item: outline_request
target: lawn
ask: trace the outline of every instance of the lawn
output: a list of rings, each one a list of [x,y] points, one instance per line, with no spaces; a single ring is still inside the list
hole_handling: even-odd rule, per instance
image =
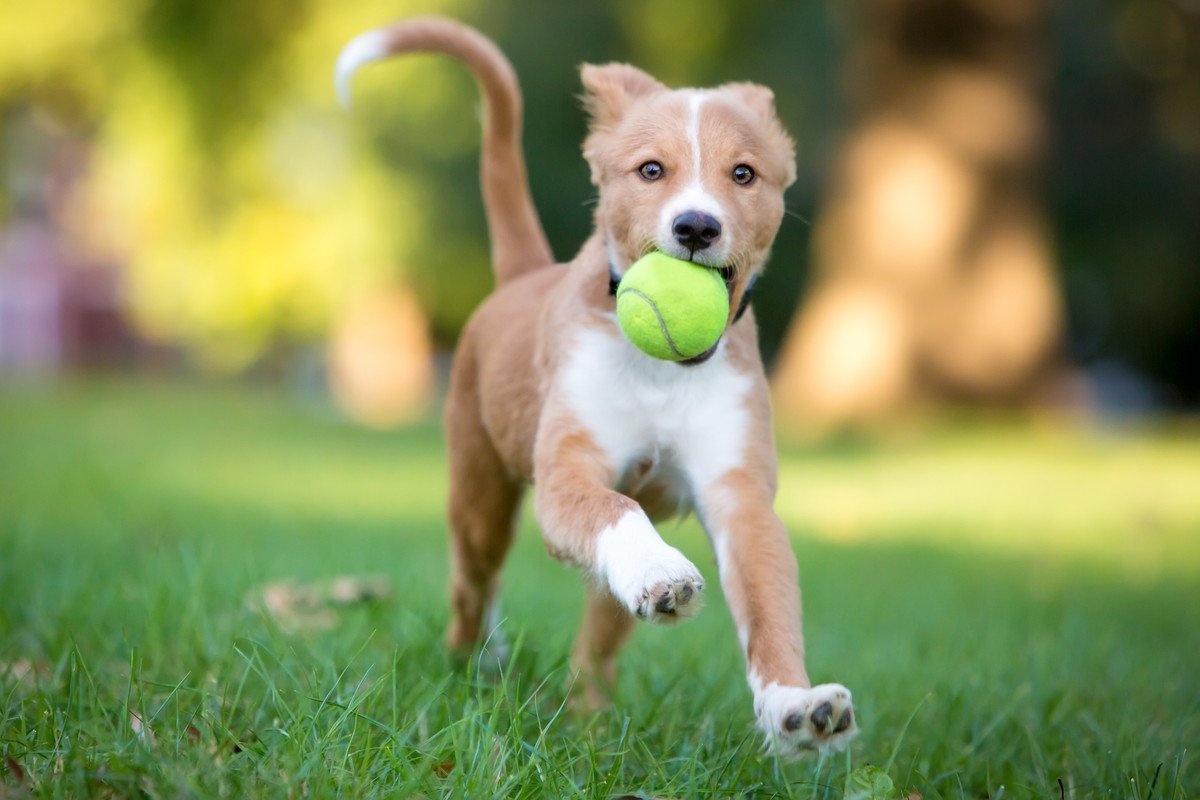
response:
[[[262,390],[97,380],[0,390],[0,796],[315,796],[608,798],[613,796],[842,798],[848,771],[874,765],[894,784],[894,797],[1200,798],[1200,470],[1200,432],[1181,428],[1133,432],[969,424],[885,444],[851,443],[782,452],[780,507],[800,559],[812,677],[850,686],[863,730],[848,754],[782,765],[762,755],[732,629],[704,537],[691,521],[663,530],[709,577],[710,595],[700,618],[675,628],[641,627],[624,655],[617,706],[591,718],[569,707],[565,658],[582,603],[579,576],[548,558],[528,517],[506,574],[504,607],[517,652],[501,676],[453,662],[439,646],[446,611],[445,470],[439,430],[433,422],[388,435],[354,429],[323,409]],[[288,580],[298,591],[343,576],[382,576],[391,594],[289,614],[264,598],[262,586]]]

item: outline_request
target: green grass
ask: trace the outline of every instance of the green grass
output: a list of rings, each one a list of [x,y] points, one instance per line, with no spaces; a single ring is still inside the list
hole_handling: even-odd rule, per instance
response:
[[[966,427],[888,445],[849,444],[782,453],[780,511],[793,531],[803,579],[810,674],[852,687],[863,731],[847,756],[785,765],[762,756],[735,640],[703,536],[691,522],[664,530],[711,578],[708,604],[697,620],[676,628],[641,627],[623,655],[618,705],[590,719],[567,710],[565,658],[582,602],[579,576],[547,557],[528,519],[506,572],[505,613],[518,650],[501,680],[452,663],[439,645],[446,611],[445,471],[439,430],[432,423],[390,435],[355,430],[322,411],[249,390],[102,381],[0,392],[0,796],[179,796],[604,797],[632,793],[671,797],[842,797],[847,767],[885,767],[900,797],[1059,797],[1060,778],[1069,797],[1200,798],[1200,607],[1200,436],[1186,430],[1137,433]],[[392,599],[339,610],[333,627],[289,629],[245,598],[268,581],[382,572],[395,587]]]

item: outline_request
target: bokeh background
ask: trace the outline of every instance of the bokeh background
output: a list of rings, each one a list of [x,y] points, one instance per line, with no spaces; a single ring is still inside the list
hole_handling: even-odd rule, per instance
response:
[[[1200,261],[1200,0],[614,0],[607,2],[443,0],[0,0],[0,796],[223,796],[572,797],[839,796],[847,773],[869,763],[896,785],[870,797],[1200,797],[1194,751],[1200,732]],[[583,605],[580,575],[547,557],[528,508],[504,575],[503,610],[517,653],[497,686],[450,658],[440,643],[447,619],[446,462],[438,411],[451,349],[466,318],[493,286],[477,174],[479,96],[467,72],[444,57],[411,56],[359,72],[349,112],[336,106],[331,67],[350,37],[391,20],[426,11],[452,14],[494,37],[516,65],[526,97],[525,144],[533,193],[557,257],[567,261],[590,231],[593,191],[579,150],[586,124],[577,100],[579,63],[629,60],[676,86],[754,79],[775,89],[779,114],[798,141],[799,178],[755,304],[780,429],[778,510],[801,563],[809,674],[851,686],[863,731],[847,758],[782,766],[762,758],[741,661],[707,538],[694,520],[660,529],[708,578],[706,610],[686,627],[639,626],[625,652],[615,708],[582,721],[564,713],[570,646]]]
[[[944,406],[1054,407],[1126,415],[1196,408],[1200,393],[1200,7],[1192,0],[861,0],[855,3],[679,2],[556,3],[406,2],[65,0],[51,5],[5,1],[0,41],[0,372],[7,379],[95,368],[263,379],[319,397],[329,388],[352,417],[386,425],[429,410],[438,381],[436,365],[492,282],[477,180],[478,96],[467,72],[445,58],[412,57],[362,72],[349,114],[336,106],[329,71],[340,46],[359,31],[411,13],[444,12],[475,24],[497,40],[518,69],[526,99],[526,142],[533,192],[557,257],[566,261],[588,234],[592,191],[578,150],[584,131],[576,66],[583,61],[628,60],[679,86],[748,78],[774,87],[781,116],[798,141],[800,173],[757,305],[764,356],[775,371],[780,419],[818,433]]]

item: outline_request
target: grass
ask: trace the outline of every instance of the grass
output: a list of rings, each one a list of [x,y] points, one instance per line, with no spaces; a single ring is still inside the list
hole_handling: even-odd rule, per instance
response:
[[[258,391],[94,380],[51,387],[6,387],[0,399],[0,796],[315,796],[606,798],[611,796],[841,798],[849,770],[875,764],[892,780],[896,797],[1060,797],[1066,797],[1197,798],[1200,790],[1195,752],[1200,738],[1200,436],[1186,430],[1135,433],[968,427],[888,445],[849,444],[781,453],[780,511],[794,533],[803,578],[810,671],[815,680],[838,680],[853,688],[863,732],[847,756],[783,765],[761,755],[734,635],[715,582],[701,617],[677,628],[641,627],[624,655],[617,706],[587,718],[567,709],[565,658],[581,604],[580,577],[547,557],[528,519],[506,572],[505,610],[517,653],[499,679],[451,662],[439,644],[446,617],[443,451],[435,424],[386,435],[356,430],[315,409]],[[392,599],[338,608],[333,626],[290,626],[246,598],[265,583],[381,572],[395,588]],[[712,556],[693,522],[664,530],[713,579]]]

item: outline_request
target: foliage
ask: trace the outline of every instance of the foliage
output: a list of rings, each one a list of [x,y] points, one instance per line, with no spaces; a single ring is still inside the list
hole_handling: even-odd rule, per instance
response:
[[[21,27],[22,46],[0,58],[0,103],[28,103],[44,114],[36,119],[46,135],[87,138],[86,171],[66,205],[62,220],[87,258],[126,264],[132,313],[152,338],[186,343],[211,366],[228,369],[245,366],[279,339],[310,340],[324,334],[335,311],[357,292],[398,279],[416,255],[432,248],[415,174],[390,174],[385,156],[362,141],[366,132],[335,106],[330,69],[339,47],[358,31],[408,12],[394,3],[278,2],[211,3],[193,0],[148,4],[116,0],[78,5],[72,12],[29,5],[30,23]],[[417,98],[414,114],[451,101],[441,82],[428,78],[451,67],[444,63],[390,77],[388,95]],[[381,92],[365,91],[364,106],[379,108]],[[461,14],[462,4],[446,0],[438,10]]]
[[[225,2],[109,0],[43,8],[8,0],[0,20],[20,18],[20,25],[0,24],[0,109],[31,111],[44,136],[81,138],[90,148],[89,164],[67,216],[75,246],[90,258],[128,264],[132,311],[144,331],[157,339],[182,342],[210,365],[232,370],[250,362],[279,341],[316,341],[351,294],[402,279],[417,289],[438,340],[449,343],[491,285],[477,176],[477,92],[466,72],[446,59],[413,57],[365,71],[355,82],[353,110],[335,108],[330,71],[339,48],[359,31],[417,13],[448,13],[492,34],[515,62],[526,96],[526,144],[535,196],[559,258],[569,258],[586,236],[591,219],[586,203],[593,192],[578,151],[585,130],[575,67],[582,61],[631,60],[680,85],[744,78],[775,83],[781,106],[795,127],[819,127],[831,108],[828,85],[835,66],[826,11],[817,6],[780,10],[761,2],[744,4],[732,26],[732,7],[716,2],[573,4],[531,0],[517,10],[463,0],[341,4],[326,0]],[[777,338],[798,290],[806,233],[802,223],[790,219],[779,249],[784,254],[770,297],[782,298],[783,314],[768,314],[767,336]],[[823,143],[806,147],[803,196],[811,204]],[[659,36],[683,17],[710,20],[687,36]],[[750,36],[759,46],[740,46]]]
[[[893,781],[881,768],[871,765],[854,770],[847,779],[847,789],[842,800],[891,800],[895,789]]]
[[[346,115],[334,106],[330,70],[340,46],[361,30],[416,13],[443,12],[465,19],[495,37],[516,64],[526,96],[526,144],[534,193],[558,257],[572,255],[588,231],[590,186],[578,150],[584,131],[575,66],[584,61],[631,60],[675,84],[700,85],[734,79],[758,80],[775,88],[782,118],[799,139],[800,180],[788,197],[791,207],[756,303],[768,357],[781,339],[805,276],[811,219],[847,117],[846,88],[855,82],[843,60],[853,14],[836,4],[656,0],[585,3],[527,0],[517,5],[458,0],[338,3],[328,0],[163,0],[61,0],[53,4],[0,0],[0,111],[9,118],[28,111],[44,136],[76,138],[92,147],[85,178],[65,215],[76,246],[93,258],[129,263],[132,309],[146,331],[196,350],[210,363],[233,369],[280,341],[315,341],[350,295],[380,284],[406,280],[419,293],[438,340],[448,343],[491,284],[477,180],[476,91],[465,71],[444,59],[418,57],[370,69],[355,81],[355,108]],[[1181,399],[1196,396],[1197,332],[1191,318],[1200,298],[1193,208],[1200,204],[1194,161],[1200,142],[1195,59],[1184,58],[1195,39],[1194,12],[1181,0],[1091,3],[1071,0],[1053,17],[1053,44],[1059,55],[1049,86],[1052,140],[1046,183],[1071,314],[1073,354],[1084,361],[1120,357],[1180,387]],[[0,130],[10,155],[6,173],[31,157]],[[0,218],[15,212],[12,197],[0,197]]]

